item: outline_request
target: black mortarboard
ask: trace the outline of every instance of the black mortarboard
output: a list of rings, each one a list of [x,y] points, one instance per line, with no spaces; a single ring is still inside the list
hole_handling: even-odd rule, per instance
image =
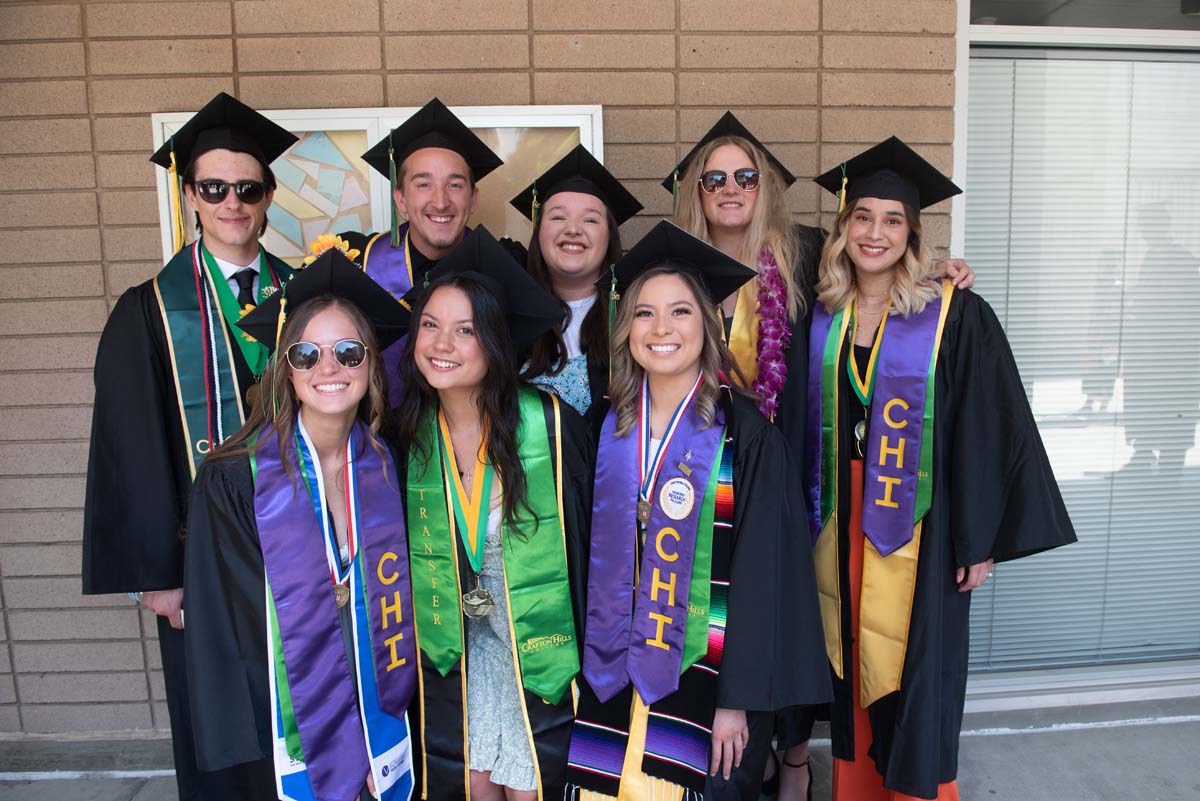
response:
[[[545,291],[491,234],[484,226],[480,225],[472,230],[458,247],[436,265],[426,276],[428,282],[452,275],[465,275],[477,279],[497,297],[506,317],[515,352],[520,355],[542,334],[561,324],[564,314],[563,306],[557,298]],[[426,289],[427,285],[412,288],[404,298],[411,305]]]
[[[457,153],[463,157],[471,171],[472,180],[476,182],[503,164],[502,160],[474,133],[438,99],[434,98],[362,155],[363,160],[387,178],[392,176],[392,161],[397,169],[407,157],[417,150],[428,147],[444,148]]]
[[[790,187],[797,179],[731,112],[727,111],[697,143],[662,182],[662,186],[674,194],[676,183],[686,172],[692,160],[701,148],[710,142],[721,137],[732,136],[743,138],[763,151],[769,161],[779,173],[786,187]]]
[[[664,220],[654,227],[617,262],[614,268],[617,292],[623,293],[638,276],[648,268],[666,262],[679,267],[698,278],[709,294],[710,302],[719,303],[756,275],[755,271],[671,222]],[[610,288],[612,275],[602,274],[596,285],[602,289]]]
[[[619,225],[638,213],[644,206],[582,145],[578,145],[509,202],[529,219],[536,221],[536,207],[544,206],[554,194],[567,191],[587,194],[597,197],[612,213]]]
[[[901,201],[917,211],[962,192],[960,188],[900,139],[893,136],[846,161],[814,179],[816,183],[837,196],[844,188],[846,194],[839,207],[859,198],[868,197]]]
[[[409,329],[409,311],[345,255],[340,249],[330,248],[286,283],[282,290],[271,295],[237,322],[239,327],[273,351],[277,344],[277,335],[282,329],[283,318],[308,300],[327,295],[332,295],[352,303],[363,313],[374,329],[378,347],[381,351],[399,339]]]
[[[221,92],[197,112],[154,153],[150,161],[169,170],[172,165],[171,156],[174,152],[176,169],[181,172],[199,155],[214,149],[223,149],[250,154],[267,166],[281,155],[298,140],[296,136],[230,95]]]

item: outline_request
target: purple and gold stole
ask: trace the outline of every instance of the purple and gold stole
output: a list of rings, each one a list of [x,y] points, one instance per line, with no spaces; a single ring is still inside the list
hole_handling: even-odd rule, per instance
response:
[[[360,422],[353,427],[346,451],[347,518],[353,559],[348,577],[354,647],[353,664],[348,657],[331,574],[338,575],[336,540],[329,523],[320,466],[297,418],[297,430],[287,453],[281,453],[275,428],[269,425],[257,438],[251,460],[255,483],[255,513],[266,577],[277,783],[281,798],[355,800],[369,769],[383,798],[406,798],[412,787],[410,747],[406,711],[417,687],[416,652],[404,516],[394,467],[386,468],[365,425]],[[283,465],[288,458],[304,482],[300,490]]]
[[[954,286],[945,280],[938,295],[919,313],[884,317],[870,384],[864,486],[862,529],[867,541],[864,551],[862,613],[860,622],[861,700],[863,707],[900,688],[919,553],[921,524],[931,505],[935,373],[940,344]],[[819,303],[814,307],[810,343],[806,484],[810,500],[810,528],[828,656],[839,678],[844,677],[838,568],[839,374],[850,327],[851,312],[847,307],[831,314]]]

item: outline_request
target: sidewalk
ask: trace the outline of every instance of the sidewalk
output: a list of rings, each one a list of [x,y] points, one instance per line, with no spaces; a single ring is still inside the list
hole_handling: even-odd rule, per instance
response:
[[[959,784],[963,801],[1193,801],[1200,797],[1200,697],[1095,706],[973,714],[966,717],[961,745]],[[170,742],[158,740],[63,741],[35,740],[0,742],[0,801],[177,801],[173,776],[163,774],[171,769]],[[816,731],[813,752],[816,800],[829,798],[830,755],[826,732]]]

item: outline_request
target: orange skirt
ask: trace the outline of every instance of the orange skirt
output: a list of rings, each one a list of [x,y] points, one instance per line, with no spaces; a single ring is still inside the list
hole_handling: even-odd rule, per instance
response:
[[[854,761],[849,761],[835,758],[833,762],[832,801],[919,801],[916,797],[889,790],[883,786],[883,778],[878,772],[868,750],[873,738],[869,716],[866,709],[860,707],[859,652],[856,637],[852,645],[852,687],[854,711]],[[859,627],[861,582],[863,566],[864,535],[861,528],[863,487],[863,462],[854,459],[851,463],[851,512],[849,526],[849,575],[852,631],[857,633]],[[940,785],[936,801],[959,801],[958,785],[956,781]]]

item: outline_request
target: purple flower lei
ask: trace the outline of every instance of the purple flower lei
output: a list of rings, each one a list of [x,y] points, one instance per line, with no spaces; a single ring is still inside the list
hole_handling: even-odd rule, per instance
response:
[[[758,284],[757,303],[758,307],[757,377],[751,388],[761,397],[760,410],[768,419],[773,420],[778,408],[778,399],[786,381],[787,369],[784,355],[790,341],[792,332],[788,323],[786,286],[780,274],[776,259],[765,246],[760,253],[757,278]]]

